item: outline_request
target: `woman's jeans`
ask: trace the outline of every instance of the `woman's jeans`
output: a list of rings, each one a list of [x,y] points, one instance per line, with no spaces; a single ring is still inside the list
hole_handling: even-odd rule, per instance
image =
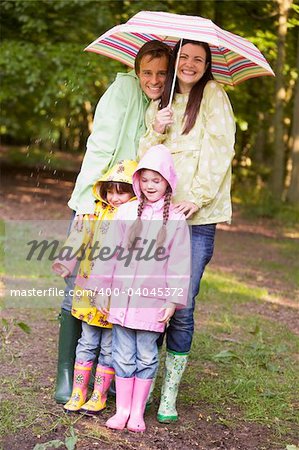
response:
[[[113,366],[115,370],[115,374],[119,377],[126,378],[130,378],[135,376],[142,379],[153,379],[158,367],[158,355],[157,340],[161,334],[157,332],[141,330],[136,330],[120,326],[121,325],[113,325],[112,334],[112,348]]]
[[[199,292],[200,282],[206,266],[212,258],[214,247],[214,241],[216,228],[216,224],[209,224],[207,225],[192,225],[191,228],[192,273],[189,294],[188,304],[186,308],[177,310],[171,319],[168,327],[166,331],[166,335],[167,349],[180,353],[187,353],[190,351],[194,330],[194,317],[195,299]]]
[[[82,322],[82,332],[81,337],[78,342],[76,350],[76,361],[85,362],[91,361],[95,361],[98,353],[98,349],[100,348],[100,353],[98,359],[98,364],[108,367],[112,367],[112,328],[104,328],[90,325],[85,322]]]

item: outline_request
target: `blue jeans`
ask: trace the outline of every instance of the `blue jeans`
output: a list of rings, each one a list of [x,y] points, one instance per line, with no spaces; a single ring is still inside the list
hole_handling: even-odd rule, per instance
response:
[[[112,336],[112,349],[113,365],[116,375],[123,378],[130,378],[134,376],[143,379],[153,379],[158,367],[158,355],[157,340],[159,337],[160,333],[152,331],[139,330],[135,330],[117,325],[113,325]]]
[[[167,349],[181,353],[187,353],[190,351],[194,330],[194,317],[195,299],[199,292],[200,282],[206,266],[212,258],[214,247],[214,241],[216,229],[216,224],[209,224],[205,225],[195,225],[191,226],[192,273],[189,291],[188,307],[176,311],[170,321],[169,326],[166,331],[166,335]]]
[[[99,327],[90,325],[85,322],[82,322],[82,332],[81,337],[78,342],[76,350],[76,360],[81,362],[96,361],[98,350],[100,347],[100,351],[98,359],[98,364],[108,367],[112,367],[112,329]]]

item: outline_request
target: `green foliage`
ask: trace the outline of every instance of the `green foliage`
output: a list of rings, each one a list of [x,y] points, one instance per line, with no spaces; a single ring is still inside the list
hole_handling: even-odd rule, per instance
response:
[[[36,51],[36,45],[29,42],[23,43],[11,40],[3,42],[0,58],[0,67],[6,74],[2,81],[1,100],[3,110],[2,133],[14,137],[16,142],[41,141],[54,143],[58,141],[61,133],[67,128],[69,136],[82,126],[86,137],[89,132],[88,128],[86,104],[87,99],[95,104],[111,79],[110,73],[117,64],[112,61],[104,67],[100,67],[96,59],[82,53],[82,46],[69,43],[45,44]]]
[[[211,358],[217,362],[221,362],[223,363],[230,362],[233,360],[238,360],[242,362],[244,361],[234,352],[226,349],[227,350],[222,350]]]
[[[94,109],[99,98],[114,78],[117,71],[127,69],[120,64],[102,56],[83,52],[84,48],[98,36],[116,24],[123,23],[140,10],[158,10],[181,14],[199,15],[214,20],[219,26],[245,37],[257,45],[274,69],[278,60],[277,43],[278,2],[270,0],[255,1],[251,0],[205,0],[199,1],[149,0],[98,0],[42,0],[36,1],[14,0],[4,0],[1,4],[2,49],[0,56],[2,117],[0,131],[4,142],[16,144],[42,146],[53,149],[82,151],[85,147]],[[227,88],[234,108],[237,125],[236,157],[234,162],[235,184],[242,185],[247,180],[252,187],[259,183],[259,178],[268,185],[273,163],[273,119],[275,112],[275,80],[272,76],[248,80],[234,88]],[[285,143],[289,141],[292,123],[295,85],[298,75],[296,60],[298,15],[298,5],[293,3],[289,13],[286,43],[286,61],[283,71],[285,80],[286,98],[284,110]],[[289,155],[286,144],[285,165]]]
[[[282,224],[288,227],[298,229],[299,217],[299,209],[297,205],[293,205],[282,203],[279,199],[275,198],[269,189],[263,184],[257,184],[253,186],[249,178],[243,185],[237,187],[234,192],[234,201],[239,204],[243,215],[248,218],[253,218],[251,217],[277,219]]]
[[[92,40],[98,32],[104,31],[112,9],[108,8],[108,3],[104,2],[100,8],[92,1],[73,0],[68,2],[64,1],[39,1],[38,9],[35,2],[7,1],[2,2],[1,24],[2,28],[2,50],[0,56],[0,68],[3,75],[0,99],[2,104],[2,123],[1,134],[9,136],[17,143],[47,142],[51,145],[63,145],[58,141],[73,135],[82,133],[81,142],[85,141],[88,134],[88,103],[95,104],[113,78],[120,65],[113,61],[97,58],[93,55],[83,52],[84,47]]]
[[[10,343],[9,339],[13,332],[16,328],[20,328],[21,330],[27,334],[31,334],[31,329],[26,323],[22,322],[20,322],[14,318],[7,318],[1,317],[0,320],[0,338],[1,348],[3,349]]]
[[[11,146],[3,159],[5,159],[6,164],[16,167],[21,167],[38,168],[52,170],[55,174],[57,170],[66,169],[65,152],[60,152],[51,150],[47,150],[39,147],[33,146],[19,147]],[[67,170],[75,172],[79,171],[79,166],[78,159],[73,159],[68,161]]]
[[[76,435],[73,427],[71,427],[70,430],[70,436],[65,438],[65,441],[63,442],[60,440],[52,440],[42,444],[36,444],[33,450],[45,450],[48,448],[58,448],[62,447],[62,446],[67,448],[67,450],[75,450],[77,441],[78,439],[77,435]]]

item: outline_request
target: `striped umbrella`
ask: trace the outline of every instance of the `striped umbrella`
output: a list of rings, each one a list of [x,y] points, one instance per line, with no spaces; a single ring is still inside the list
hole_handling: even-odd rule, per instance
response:
[[[116,26],[106,32],[84,49],[84,50],[101,54],[119,61],[134,68],[134,59],[141,46],[148,41],[155,39],[160,40],[172,46],[181,38],[189,39],[197,41],[206,42],[210,45],[212,56],[212,71],[215,79],[224,84],[235,85],[250,78],[266,75],[275,75],[265,58],[254,44],[242,37],[224,30],[214,24],[211,20],[199,17],[173,14],[173,13],[141,11],[124,24]]]

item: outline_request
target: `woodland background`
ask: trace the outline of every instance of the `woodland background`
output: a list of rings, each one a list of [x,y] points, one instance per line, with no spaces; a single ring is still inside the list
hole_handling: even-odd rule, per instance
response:
[[[82,51],[86,46],[110,27],[127,20],[140,10],[156,10],[207,17],[225,29],[243,36],[255,43],[274,69],[276,76],[251,79],[233,88],[226,87],[232,102],[237,124],[236,153],[233,170],[233,224],[217,226],[215,253],[202,281],[195,314],[196,327],[190,361],[182,382],[178,402],[180,421],[168,426],[156,422],[163,365],[161,364],[152,407],[146,414],[147,433],[112,432],[105,427],[105,422],[115,409],[115,400],[111,396],[104,414],[91,420],[83,415],[66,415],[62,407],[54,402],[60,298],[51,299],[50,307],[31,298],[21,298],[18,307],[5,308],[5,283],[0,280],[0,363],[1,369],[0,450],[43,450],[51,448],[118,450],[186,450],[192,448],[203,450],[298,450],[299,332],[299,81],[299,4],[291,0],[178,0],[149,1],[113,0],[1,0],[0,5],[1,47],[0,55],[1,145],[0,161],[2,165],[0,239],[0,277],[4,276],[6,286],[35,287],[43,283],[56,286],[46,266],[43,279],[39,260],[32,266],[6,243],[7,230],[14,248],[20,248],[19,242],[25,242],[27,226],[32,226],[36,236],[40,236],[39,218],[53,230],[62,219],[64,241],[71,211],[67,206],[86,146],[86,141],[91,129],[94,110],[99,98],[113,80],[117,71],[125,71],[126,67],[106,57]]]
[[[213,20],[217,25],[247,38],[257,45],[272,66],[277,77],[263,77],[249,80],[233,88],[226,87],[234,108],[237,124],[237,140],[234,167],[234,189],[235,201],[242,203],[263,203],[264,212],[279,208],[280,203],[295,204],[299,202],[299,85],[298,81],[299,59],[298,4],[292,0],[201,0],[132,1],[128,0],[42,0],[36,1],[12,0],[1,2],[1,47],[0,60],[1,82],[1,128],[2,148],[12,163],[45,160],[45,167],[51,166],[51,161],[62,151],[75,158],[84,154],[86,141],[91,129],[93,114],[97,101],[115,77],[116,72],[126,70],[121,64],[102,56],[82,51],[86,46],[110,27],[124,22],[140,10],[157,10],[183,14],[199,15]]]

